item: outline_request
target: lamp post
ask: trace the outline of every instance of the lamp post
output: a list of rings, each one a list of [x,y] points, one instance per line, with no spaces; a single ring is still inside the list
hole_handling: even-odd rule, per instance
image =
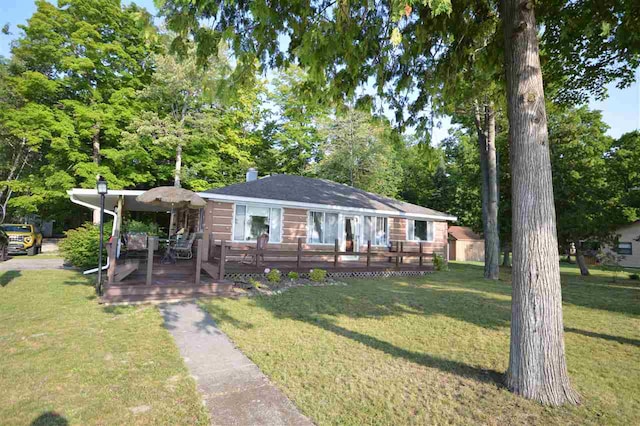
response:
[[[98,295],[102,296],[102,265],[103,245],[104,223],[104,214],[105,196],[108,192],[108,188],[106,180],[101,176],[99,174],[97,181],[97,186],[96,184],[97,191],[100,196],[100,220],[99,227],[100,231],[99,248],[99,257],[98,276],[96,286],[96,290]]]

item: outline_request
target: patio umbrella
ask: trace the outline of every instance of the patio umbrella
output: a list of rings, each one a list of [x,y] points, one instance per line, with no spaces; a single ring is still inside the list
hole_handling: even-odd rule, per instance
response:
[[[140,195],[136,199],[138,202],[170,209],[188,208],[193,209],[200,209],[206,207],[206,201],[199,196],[195,192],[185,189],[172,186],[167,186],[163,187],[157,187],[149,190]]]

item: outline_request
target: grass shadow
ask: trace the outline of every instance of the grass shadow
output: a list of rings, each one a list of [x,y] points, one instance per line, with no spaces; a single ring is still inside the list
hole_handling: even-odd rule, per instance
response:
[[[20,271],[10,270],[11,271],[7,271],[0,274],[0,286],[3,287],[7,286],[9,284],[13,281],[21,276],[21,272]]]
[[[274,297],[256,297],[250,302],[271,313],[275,318],[299,321],[386,353],[429,368],[433,368],[462,377],[502,387],[502,372],[478,368],[465,363],[403,348],[370,335],[349,329],[337,324],[332,317],[369,318],[399,317],[409,315],[437,316],[441,315],[457,319],[481,327],[494,330],[508,327],[510,319],[510,299],[478,290],[471,291],[454,285],[448,286],[425,277],[418,279],[398,278],[394,280],[359,280],[348,286],[314,287],[305,287],[294,289]],[[206,304],[207,308],[217,323],[230,323],[234,328],[245,329],[252,325],[231,316],[229,311],[216,304]]]
[[[63,284],[66,285],[74,286],[79,285],[86,286],[90,286],[94,287],[96,283],[95,278],[94,278],[87,276],[82,275],[78,275],[71,279],[65,280]]]
[[[69,424],[68,420],[63,416],[55,412],[49,411],[40,415],[30,423],[31,426],[65,426]]]
[[[132,305],[110,305],[106,306],[103,306],[102,308],[104,312],[115,316],[120,315],[127,314],[139,308],[138,306]]]
[[[605,334],[583,330],[568,327],[564,327],[565,332],[568,332],[594,338],[617,342],[621,344],[625,344],[640,347],[640,340]]]
[[[395,357],[399,357],[420,365],[430,368],[435,368],[441,371],[454,374],[458,376],[475,380],[484,383],[490,383],[500,387],[504,387],[503,380],[503,374],[495,370],[477,368],[461,362],[434,356],[424,353],[416,352],[405,349],[371,336],[341,327],[325,319],[319,318],[304,321],[336,334],[345,337],[374,349],[382,351]]]
[[[563,303],[594,309],[616,312],[628,315],[640,315],[640,288],[630,279],[618,279],[617,282],[612,282],[610,277],[596,274],[584,277],[579,274],[579,270],[575,269],[575,273],[561,270],[561,282]],[[449,288],[454,287],[467,290],[476,291],[480,288],[489,293],[493,293],[511,297],[511,269],[505,270],[501,268],[500,281],[482,280],[482,267],[474,264],[455,263],[450,265],[455,274],[439,273],[434,275],[434,279],[440,281]]]

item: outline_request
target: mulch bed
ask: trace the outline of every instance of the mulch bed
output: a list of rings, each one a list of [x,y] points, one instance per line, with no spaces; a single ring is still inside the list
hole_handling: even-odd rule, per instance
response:
[[[313,281],[307,278],[291,279],[285,277],[279,282],[270,282],[265,278],[251,280],[250,282],[240,281],[235,282],[234,288],[240,292],[250,297],[262,295],[265,296],[270,296],[280,294],[292,288],[313,286],[314,287],[337,286],[346,286],[347,283],[330,278],[328,278],[323,281]]]

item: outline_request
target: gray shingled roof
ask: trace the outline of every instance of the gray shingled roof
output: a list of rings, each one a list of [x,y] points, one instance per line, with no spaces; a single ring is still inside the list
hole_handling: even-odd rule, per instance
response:
[[[253,181],[235,184],[220,188],[210,189],[206,193],[255,198],[271,199],[284,201],[331,205],[350,208],[360,208],[380,210],[394,210],[410,214],[429,215],[433,216],[450,217],[450,215],[424,207],[393,199],[327,180],[310,178],[300,176],[279,174],[266,177]]]

